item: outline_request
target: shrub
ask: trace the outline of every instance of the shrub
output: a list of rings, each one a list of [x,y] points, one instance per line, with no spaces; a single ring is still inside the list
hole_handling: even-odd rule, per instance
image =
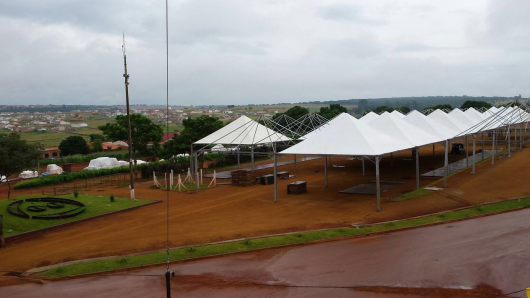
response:
[[[114,195],[110,195],[110,201],[113,202],[115,201],[115,199]]]
[[[78,194],[79,195],[77,190],[76,189],[73,193],[74,197],[77,198],[78,198]]]
[[[64,173],[60,175],[53,175],[42,177],[35,178],[27,180],[17,183],[14,187],[14,189],[23,189],[28,188],[39,187],[59,183],[69,182],[80,179],[87,179],[110,175],[128,172],[129,168],[126,166],[109,169],[104,169],[89,171],[89,170],[72,173]]]
[[[248,246],[252,244],[250,243],[252,243],[250,239],[245,239],[244,242],[244,244]]]

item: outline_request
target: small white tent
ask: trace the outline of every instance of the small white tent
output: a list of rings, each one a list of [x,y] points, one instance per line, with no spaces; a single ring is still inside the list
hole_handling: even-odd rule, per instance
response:
[[[28,179],[38,177],[38,172],[36,171],[26,170],[28,171],[23,171],[23,172],[19,174],[19,178],[24,179]]]
[[[91,160],[88,167],[84,168],[84,170],[92,170],[107,169],[119,167],[121,166],[119,162],[118,162],[116,158],[102,157],[100,157],[95,159]]]
[[[48,164],[47,167],[46,172],[47,172],[51,175],[58,175],[63,173],[63,169],[55,164]]]

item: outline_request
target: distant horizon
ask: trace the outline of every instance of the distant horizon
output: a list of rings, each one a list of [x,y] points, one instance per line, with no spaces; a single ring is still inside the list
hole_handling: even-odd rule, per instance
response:
[[[236,106],[256,106],[279,105],[315,104],[326,104],[334,102],[348,101],[371,100],[377,101],[382,100],[400,100],[412,98],[415,98],[420,100],[430,98],[437,97],[460,98],[468,98],[471,100],[479,100],[484,98],[489,99],[494,98],[498,100],[508,100],[512,99],[514,100],[519,99],[526,100],[530,99],[530,97],[525,97],[521,95],[521,98],[514,98],[518,95],[512,96],[478,96],[456,95],[450,95],[446,96],[442,95],[430,95],[426,96],[414,96],[392,97],[361,98],[355,98],[336,100],[329,100],[306,102],[292,102],[272,103],[240,104],[220,104],[198,105],[181,105],[169,104],[170,107],[224,107],[233,105]],[[101,106],[105,107],[120,106],[125,106],[125,103],[113,104],[39,104],[8,104],[0,103],[0,106],[36,106],[40,107],[53,106]],[[167,104],[157,104],[135,103],[130,106],[150,106],[165,107]]]

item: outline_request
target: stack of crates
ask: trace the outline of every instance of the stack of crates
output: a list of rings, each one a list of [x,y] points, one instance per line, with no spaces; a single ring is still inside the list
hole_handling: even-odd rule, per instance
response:
[[[244,187],[248,186],[255,185],[255,179],[252,172],[248,170],[237,170],[232,172],[231,171],[232,181],[232,186],[237,186]]]

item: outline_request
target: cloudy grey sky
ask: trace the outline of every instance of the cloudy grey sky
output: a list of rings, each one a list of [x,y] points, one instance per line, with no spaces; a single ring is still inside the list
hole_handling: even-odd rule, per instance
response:
[[[260,1],[238,0],[170,0],[170,105],[275,103],[374,97],[440,95],[530,95],[530,1],[512,0],[386,0],[346,1],[278,0]],[[122,30],[126,35],[132,103],[165,103],[165,0],[92,0],[88,1],[52,0],[0,0],[0,104],[120,104],[124,102],[123,69],[121,52]]]

